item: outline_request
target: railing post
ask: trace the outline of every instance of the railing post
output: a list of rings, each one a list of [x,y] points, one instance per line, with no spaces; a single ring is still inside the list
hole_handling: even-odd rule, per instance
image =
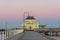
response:
[[[5,40],[5,30],[4,32],[4,40]]]
[[[8,39],[9,37],[9,29],[8,31]]]
[[[2,30],[1,32],[1,40],[2,40]]]

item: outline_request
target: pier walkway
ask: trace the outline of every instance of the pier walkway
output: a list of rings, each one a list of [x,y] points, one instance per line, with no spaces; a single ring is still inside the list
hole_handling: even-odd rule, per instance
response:
[[[45,37],[38,33],[33,31],[25,31],[23,36],[18,38],[17,40],[51,40],[49,39],[46,37]]]

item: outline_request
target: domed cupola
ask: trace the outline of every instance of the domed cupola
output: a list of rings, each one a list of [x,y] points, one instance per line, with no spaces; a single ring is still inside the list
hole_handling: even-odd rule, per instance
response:
[[[36,19],[32,16],[27,16],[26,20],[27,19],[34,19],[34,20]]]

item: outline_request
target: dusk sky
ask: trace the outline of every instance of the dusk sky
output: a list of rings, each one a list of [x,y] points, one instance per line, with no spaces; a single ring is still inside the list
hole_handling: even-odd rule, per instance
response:
[[[26,11],[30,13],[30,15],[34,16],[36,19],[36,21],[40,22],[40,24],[46,24],[48,28],[49,27],[60,27],[60,0],[0,0],[0,28],[5,28],[5,21],[9,22],[8,23],[8,25],[6,26],[10,27],[14,26],[12,27],[19,27],[22,22],[23,18],[23,13]]]

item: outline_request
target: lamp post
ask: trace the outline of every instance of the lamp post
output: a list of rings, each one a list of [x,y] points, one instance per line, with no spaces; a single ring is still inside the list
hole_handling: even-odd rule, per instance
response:
[[[7,38],[7,21],[5,22],[6,28],[6,40]]]
[[[24,12],[23,17],[23,22],[25,22],[25,14],[28,14],[29,17],[29,12],[25,11],[27,12]],[[25,32],[25,23],[23,23],[23,28]]]

